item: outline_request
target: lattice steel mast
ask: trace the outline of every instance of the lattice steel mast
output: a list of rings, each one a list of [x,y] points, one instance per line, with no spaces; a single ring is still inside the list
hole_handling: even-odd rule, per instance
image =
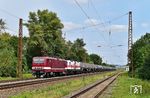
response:
[[[129,68],[129,72],[132,72],[132,78],[133,76],[134,71],[133,66],[133,51],[132,47],[133,43],[133,37],[132,30],[133,32],[132,23],[132,13],[130,10],[129,14],[129,18],[128,31],[128,62]]]

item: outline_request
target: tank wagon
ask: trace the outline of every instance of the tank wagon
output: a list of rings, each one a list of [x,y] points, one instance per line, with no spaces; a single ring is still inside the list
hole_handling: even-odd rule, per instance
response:
[[[74,61],[57,58],[49,57],[33,57],[32,64],[32,69],[33,75],[34,75],[39,78],[40,77],[47,77],[59,75],[77,74],[82,73],[94,72],[107,71],[111,71],[116,69],[112,67],[109,67],[98,65],[85,63]]]

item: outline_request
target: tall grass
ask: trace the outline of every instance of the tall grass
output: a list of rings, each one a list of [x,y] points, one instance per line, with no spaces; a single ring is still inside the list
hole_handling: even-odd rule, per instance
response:
[[[150,98],[150,81],[144,81],[137,78],[132,78],[128,77],[128,74],[126,73],[124,74],[123,74],[120,76],[119,77],[116,82],[117,84],[117,85],[113,90],[112,97],[110,98]],[[135,94],[132,92],[131,94],[130,90],[130,86],[133,85],[142,85],[142,91],[141,95],[139,92],[139,94]]]

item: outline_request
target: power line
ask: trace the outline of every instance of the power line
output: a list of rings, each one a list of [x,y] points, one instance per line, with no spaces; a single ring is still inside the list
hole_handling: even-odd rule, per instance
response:
[[[19,17],[5,10],[0,8],[0,11],[4,13],[17,19],[19,19]]]
[[[21,18],[17,16],[1,8],[0,7],[0,11],[12,17],[17,19],[18,20]],[[22,19],[24,20],[22,21],[28,21],[26,20]]]
[[[77,0],[74,0],[78,6],[84,14],[93,25],[94,27],[95,25],[95,24],[92,20],[84,10],[80,5]]]
[[[18,31],[16,31],[8,27],[6,27],[6,30],[13,31],[11,32],[18,33]]]
[[[87,26],[85,26],[77,28],[71,30],[67,30],[64,32],[74,31],[78,30],[87,29],[93,27],[99,26],[112,23],[112,22],[121,18],[124,16],[128,15],[128,13],[121,15],[112,19],[108,21],[102,22],[104,23],[99,23],[95,24],[95,23],[91,25]],[[93,22],[93,21],[92,20],[92,22]],[[105,25],[105,27],[106,27],[106,26]]]
[[[74,0],[75,2],[81,10],[85,16],[89,19],[92,24],[92,26],[96,27],[95,26],[95,24],[84,10],[80,5],[77,0]],[[109,23],[112,21],[116,20],[128,14],[128,13],[125,14],[115,18],[110,21],[106,21]],[[102,37],[105,41],[105,38],[102,34],[103,37]],[[100,31],[99,30],[99,29],[96,28],[96,30]],[[102,22],[101,24],[103,24]],[[83,29],[82,27],[81,29]],[[85,29],[85,28],[84,27],[84,29]],[[113,51],[113,53],[114,53],[114,52]],[[118,57],[118,56],[117,55],[117,57]]]
[[[95,24],[91,19],[86,12],[85,10],[84,12],[84,10],[78,2],[77,0],[74,0],[75,2],[81,10],[83,13],[89,20],[92,24],[92,26],[96,27],[95,26]],[[115,18],[112,20],[111,21],[113,21],[117,19],[126,15],[127,15],[127,13],[125,14]],[[103,32],[105,32],[100,30],[99,29],[99,28],[96,28],[96,30]],[[102,36],[105,41],[105,38],[103,34],[102,35]],[[106,22],[110,23],[110,21],[108,21]],[[101,24],[103,24],[102,22]],[[82,27],[81,29],[83,29]],[[85,29],[85,28],[84,27],[84,29]]]
[[[98,17],[102,22],[102,24],[104,28],[106,28],[105,24],[103,22],[104,22],[100,16],[92,0],[90,0],[91,5],[93,8]]]
[[[87,18],[90,20],[91,23],[92,23],[92,26],[95,26],[95,24],[84,10],[78,2],[77,0],[74,0],[75,2]],[[115,18],[112,20],[113,21],[125,15],[121,15],[121,16],[119,16],[119,17]],[[108,23],[110,23],[110,21],[107,21]],[[99,31],[99,29],[96,28]],[[81,28],[82,30],[83,28]],[[103,24],[103,23],[100,23]],[[125,14],[126,15],[126,14]],[[85,29],[85,28],[84,28]],[[101,30],[100,31],[101,31]]]
[[[74,0],[75,2],[84,14],[92,24],[92,25],[96,25],[95,24],[88,15],[80,5],[77,0]],[[105,38],[103,34],[102,33],[102,37],[105,41]],[[102,31],[97,28],[95,28],[96,30],[100,31]]]
[[[84,10],[80,5],[77,0],[74,0],[75,2],[84,14],[90,21],[91,19],[90,18]]]

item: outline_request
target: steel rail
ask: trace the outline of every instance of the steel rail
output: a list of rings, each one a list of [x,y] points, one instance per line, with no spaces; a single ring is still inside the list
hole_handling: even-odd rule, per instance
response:
[[[57,77],[49,78],[35,79],[28,80],[18,81],[8,82],[4,83],[0,83],[0,90],[8,89],[18,87],[30,85],[34,84],[38,84],[43,83],[56,81],[61,80],[69,79],[78,77],[87,76],[99,74],[104,72],[98,72],[96,73],[89,73],[83,74],[73,75],[65,76]]]
[[[92,95],[94,96],[90,98],[97,98],[101,95],[103,91],[105,91],[106,88],[119,76],[119,73],[115,74],[104,79],[97,81],[97,82],[90,85],[77,91],[70,94],[62,98],[81,98],[83,97],[79,97],[84,94],[90,90],[91,90],[98,86],[99,85],[100,85],[110,79],[113,78],[108,84],[104,86],[104,88],[99,91],[94,95]]]

